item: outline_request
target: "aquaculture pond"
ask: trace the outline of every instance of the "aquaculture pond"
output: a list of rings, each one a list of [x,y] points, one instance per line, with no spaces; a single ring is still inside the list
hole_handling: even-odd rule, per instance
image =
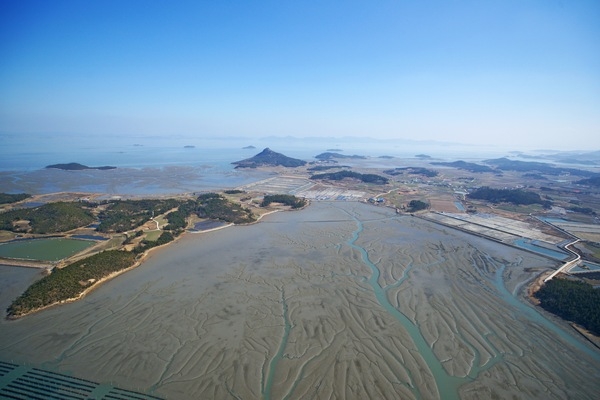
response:
[[[31,260],[50,261],[57,261],[65,258],[84,250],[96,243],[92,241],[67,238],[44,238],[42,239],[28,239],[18,240],[0,244],[0,257]]]

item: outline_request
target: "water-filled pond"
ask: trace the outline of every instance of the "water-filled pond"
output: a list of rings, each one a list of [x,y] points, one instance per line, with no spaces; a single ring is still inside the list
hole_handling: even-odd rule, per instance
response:
[[[94,241],[66,238],[44,238],[40,239],[22,239],[0,244],[0,257],[31,260],[50,261],[57,261],[75,254],[86,249],[94,244]]]
[[[557,249],[555,250],[551,249],[538,244],[534,241],[527,239],[522,239],[515,240],[514,244],[519,247],[541,254],[563,261],[568,259],[571,256]]]

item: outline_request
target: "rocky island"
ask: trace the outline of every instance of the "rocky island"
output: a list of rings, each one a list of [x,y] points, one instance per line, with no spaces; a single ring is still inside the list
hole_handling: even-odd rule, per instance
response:
[[[231,163],[237,166],[234,168],[254,168],[262,166],[273,166],[294,167],[298,167],[306,165],[306,161],[285,156],[285,155],[273,151],[266,147],[262,152],[250,158],[243,160]]]

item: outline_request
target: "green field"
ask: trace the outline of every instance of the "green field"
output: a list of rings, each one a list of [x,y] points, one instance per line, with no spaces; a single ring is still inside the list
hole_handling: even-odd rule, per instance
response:
[[[161,230],[155,230],[153,231],[147,231],[146,234],[146,240],[151,241],[155,241],[159,238],[163,231]]]
[[[0,244],[0,257],[46,261],[57,261],[78,253],[95,244],[95,242],[83,240],[64,238],[48,238],[44,239],[29,239],[21,240]]]

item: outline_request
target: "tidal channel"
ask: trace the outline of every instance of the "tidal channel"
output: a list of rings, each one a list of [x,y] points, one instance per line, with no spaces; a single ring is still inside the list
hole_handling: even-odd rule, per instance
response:
[[[399,216],[386,208],[350,202],[315,202],[305,210],[267,215],[259,224],[230,227],[203,234],[188,234],[166,248],[156,251],[139,267],[108,282],[78,302],[54,307],[16,321],[0,321],[0,360],[23,364],[171,399],[207,398],[274,399],[335,398],[428,399],[481,399],[504,398],[539,399],[592,398],[600,391],[600,352],[583,340],[566,324],[527,303],[521,293],[530,280],[558,264],[544,257],[408,216]],[[10,273],[11,287],[24,288],[33,276]],[[1,291],[0,300],[7,305],[9,292]]]

